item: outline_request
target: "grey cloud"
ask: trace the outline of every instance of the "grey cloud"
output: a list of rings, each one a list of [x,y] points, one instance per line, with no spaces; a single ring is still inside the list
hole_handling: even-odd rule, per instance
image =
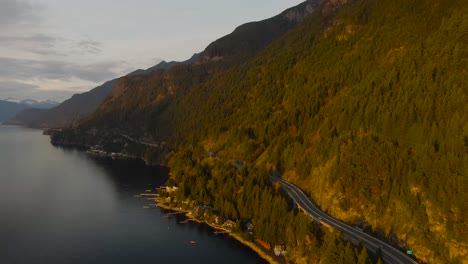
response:
[[[38,11],[43,7],[37,4],[32,4],[31,2],[19,0],[1,0],[0,5],[0,26],[7,25],[16,25],[34,22],[38,21],[39,19]]]
[[[0,35],[0,47],[6,48],[21,49],[28,52],[48,56],[52,55],[61,56],[67,56],[64,51],[59,52],[58,49],[65,46],[68,53],[87,54],[85,53],[96,54],[101,52],[101,43],[90,39],[84,40],[74,40],[56,36],[39,33],[27,36]]]
[[[33,53],[50,55],[57,54],[58,56],[58,52],[54,51],[53,49],[59,39],[48,35],[42,34],[36,34],[29,36],[0,36],[0,46],[4,48],[8,47],[9,48],[16,48],[14,49],[20,48]]]
[[[0,81],[0,89],[2,93],[10,93],[15,92],[19,90],[27,91],[29,92],[34,90],[39,89],[39,86],[28,84],[10,81]]]
[[[27,36],[0,36],[0,43],[10,45],[15,44],[19,42],[24,42],[28,43],[30,42],[37,43],[42,45],[51,46],[57,41],[57,38],[48,35],[42,34],[33,34],[35,35]]]
[[[64,39],[48,35],[42,34],[36,34],[28,36],[0,36],[0,45],[3,49],[7,48],[12,49],[21,49],[30,53],[46,56],[65,56],[65,54],[57,51],[55,47],[59,41],[64,41]]]
[[[77,47],[81,50],[82,53],[87,53],[96,54],[101,52],[100,45],[101,47],[101,43],[91,40],[82,40],[77,43]]]
[[[69,98],[80,89],[62,90],[40,90],[39,86],[27,84],[19,82],[9,81],[0,81],[0,98],[4,99],[7,98],[18,98],[22,100],[25,99],[46,100],[61,101],[65,100]]]
[[[20,50],[35,54],[46,56],[64,56],[72,54],[96,54],[101,52],[101,43],[85,37],[85,39],[68,39],[64,37],[45,34],[36,31],[40,28],[34,25],[41,25],[44,19],[43,12],[47,7],[32,0],[0,0],[0,46],[3,50],[8,49]],[[37,32],[32,35],[31,32]]]
[[[56,50],[44,48],[25,48],[25,51],[36,54],[44,56],[59,56],[64,57],[68,55],[64,53],[56,51]]]
[[[80,65],[62,61],[45,61],[29,60],[10,58],[0,58],[0,78],[7,79],[12,79],[25,80],[37,78],[40,79],[53,79],[65,81],[72,79],[73,77],[84,80],[95,82],[103,82],[115,77],[119,74],[111,70],[121,64],[118,62],[106,62],[87,65]]]

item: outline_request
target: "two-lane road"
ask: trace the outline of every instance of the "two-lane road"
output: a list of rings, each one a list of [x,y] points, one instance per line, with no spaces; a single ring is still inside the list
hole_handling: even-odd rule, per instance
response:
[[[397,249],[382,241],[359,230],[343,223],[340,221],[330,216],[322,211],[312,203],[305,193],[296,186],[288,182],[274,176],[270,176],[270,180],[273,182],[278,182],[294,201],[305,213],[321,223],[332,227],[338,230],[349,240],[356,244],[360,242],[369,250],[375,253],[380,249],[383,261],[386,263],[396,263],[400,264],[407,263],[419,263]]]

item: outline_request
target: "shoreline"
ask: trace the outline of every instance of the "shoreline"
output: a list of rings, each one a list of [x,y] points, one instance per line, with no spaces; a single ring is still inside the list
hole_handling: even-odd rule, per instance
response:
[[[205,224],[210,227],[214,231],[221,231],[217,234],[225,234],[239,242],[254,252],[268,263],[273,264],[281,264],[286,263],[276,257],[253,241],[246,240],[240,235],[230,231],[230,230],[221,226],[202,220],[196,219],[194,216],[190,215],[188,210],[171,207],[158,202],[154,204],[160,208],[169,211],[184,213],[184,217],[189,221],[186,222],[192,221],[198,224]],[[72,148],[91,156],[99,158],[122,160],[142,160],[146,166],[165,166],[158,164],[148,164],[143,158],[118,152],[106,152],[93,150],[90,145],[70,143],[62,141],[58,142],[53,142],[51,139],[51,145],[62,148]],[[42,135],[49,136],[51,135],[44,133],[50,129],[32,128],[17,125],[13,125],[0,123],[0,126],[8,128],[9,127],[35,130],[43,132]]]
[[[248,241],[244,239],[238,234],[234,233],[229,230],[211,223],[205,222],[207,221],[197,219],[191,215],[188,215],[189,211],[183,209],[175,208],[165,205],[158,201],[156,201],[156,206],[162,209],[174,212],[186,213],[184,216],[188,219],[198,224],[203,224],[207,225],[216,231],[221,231],[228,235],[249,248],[255,252],[259,256],[270,264],[281,264],[286,262],[281,262],[277,260],[266,251],[252,241]]]
[[[128,160],[130,159],[135,160],[141,160],[145,162],[145,164],[146,164],[145,160],[139,157],[133,155],[117,152],[110,152],[98,151],[90,149],[89,149],[85,152],[87,153],[94,156],[99,157],[103,157],[115,159]]]
[[[184,215],[188,221],[192,221],[198,224],[206,224],[215,231],[219,231],[230,236],[245,246],[252,250],[260,257],[270,264],[285,264],[284,259],[280,259],[254,242],[250,241],[244,239],[241,235],[234,233],[227,229],[205,221],[197,219],[193,216],[188,214],[189,211],[182,209],[171,207],[166,205],[157,200],[156,198],[155,203],[156,207],[166,210],[174,212],[178,212],[185,213]],[[140,160],[144,162],[146,166],[165,166],[161,164],[149,164],[146,160],[141,157],[131,155],[118,152],[112,153],[101,151],[93,150],[91,146],[87,145],[83,145],[71,143],[61,142],[53,142],[51,139],[51,144],[56,146],[78,148],[90,155],[101,158],[107,158],[125,160]]]

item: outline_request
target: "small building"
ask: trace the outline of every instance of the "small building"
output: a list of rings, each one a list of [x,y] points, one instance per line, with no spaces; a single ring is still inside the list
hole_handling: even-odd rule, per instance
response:
[[[194,210],[198,211],[198,210],[202,212],[200,213],[205,213],[209,210],[213,208],[210,206],[204,205],[200,205],[202,206],[196,206],[195,205]]]
[[[245,229],[249,231],[252,231],[254,229],[254,225],[250,222],[247,222],[245,225]]]
[[[285,245],[276,245],[273,249],[275,255],[278,256],[282,256],[285,250]]]
[[[166,186],[166,192],[169,193],[176,192],[178,189],[179,188],[175,186],[171,187],[170,186]]]
[[[230,220],[226,220],[223,224],[223,226],[228,227],[226,228],[233,229],[231,228],[235,227],[236,223],[234,221]]]

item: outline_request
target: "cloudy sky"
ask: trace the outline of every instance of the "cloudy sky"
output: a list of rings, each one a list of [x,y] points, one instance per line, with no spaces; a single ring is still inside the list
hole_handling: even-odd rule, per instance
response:
[[[139,68],[147,68],[156,64],[161,60],[186,60],[194,53],[202,51],[210,42],[231,32],[234,28],[243,23],[265,19],[301,2],[301,0],[239,0],[233,1],[213,0],[41,0],[0,0],[0,99],[12,98],[45,100],[50,99],[61,101],[75,93],[89,90],[106,81],[125,74]]]

